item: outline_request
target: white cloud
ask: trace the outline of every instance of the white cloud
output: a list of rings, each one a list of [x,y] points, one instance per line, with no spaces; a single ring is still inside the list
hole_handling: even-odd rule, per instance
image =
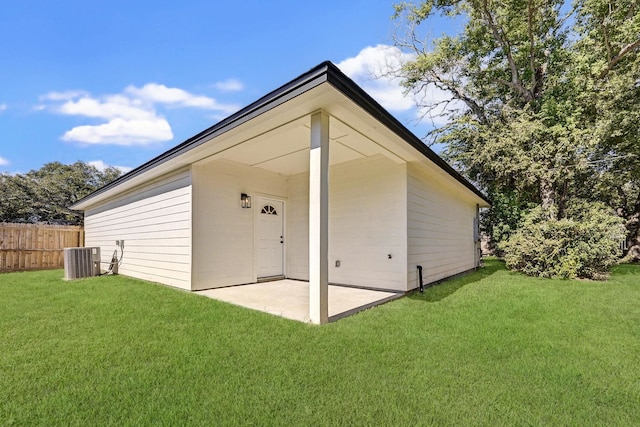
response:
[[[47,94],[40,97],[40,101],[59,101],[70,100],[76,98],[89,96],[89,93],[85,91],[75,90],[69,90],[71,91],[59,92],[50,92]]]
[[[0,166],[6,166],[10,164],[10,162],[6,159],[2,157],[0,157]]]
[[[0,103],[0,113],[8,109],[8,107],[6,103],[2,103],[1,105]]]
[[[218,82],[214,84],[215,88],[221,91],[228,92],[234,92],[243,90],[244,86],[242,82],[236,79],[231,78],[224,81]]]
[[[86,162],[88,165],[93,166],[100,171],[104,171],[110,165],[107,165],[104,161],[100,160],[93,160],[95,161],[90,161]]]
[[[409,95],[405,95],[403,88],[400,84],[400,80],[390,74],[399,67],[402,62],[411,58],[411,55],[402,52],[396,47],[385,45],[378,45],[374,47],[367,47],[362,50],[354,57],[348,58],[336,64],[341,70],[360,85],[369,94],[388,110],[397,112],[411,110],[415,105],[414,99]]]
[[[399,48],[386,45],[378,45],[373,47],[367,47],[362,50],[354,57],[348,58],[337,64],[340,69],[356,82],[385,108],[394,112],[402,112],[413,111],[415,119],[420,120],[424,118],[428,119],[435,125],[444,125],[447,121],[446,114],[456,108],[465,108],[460,102],[453,102],[447,105],[445,101],[451,98],[450,94],[431,86],[416,94],[411,92],[407,93],[401,85],[401,80],[393,75],[404,62],[414,59],[416,55],[402,52]],[[434,104],[439,104],[439,106],[430,111],[424,108],[418,108],[417,105]]]
[[[106,119],[121,118],[128,120],[132,120],[153,119],[156,115],[155,111],[147,105],[141,103],[121,95],[111,95],[102,100],[86,97],[75,100],[69,100],[57,108],[57,112],[68,115],[77,115],[89,117]]]
[[[135,145],[142,145],[171,140],[173,135],[170,123],[155,109],[162,107],[187,108],[196,108],[213,111],[226,115],[238,109],[236,105],[218,103],[215,99],[205,96],[193,94],[182,89],[169,87],[155,83],[149,83],[141,87],[129,86],[121,93],[95,97],[86,91],[76,90],[61,92],[51,92],[41,97],[42,104],[33,108],[49,110],[60,114],[85,117],[99,120],[103,123],[77,126],[64,133],[61,140],[92,144]]]
[[[100,160],[95,160],[93,161],[89,161],[86,163],[92,166],[93,166],[100,171],[103,171],[109,167],[113,167],[119,170],[123,173],[126,173],[133,169],[131,167],[119,166],[112,166],[105,163],[104,161]]]
[[[176,88],[171,88],[164,85],[153,83],[149,83],[140,88],[130,86],[126,88],[125,92],[134,97],[145,100],[152,103],[173,104],[178,106],[187,107],[194,107],[221,111],[229,113],[236,111],[239,108],[235,105],[227,105],[218,103],[215,99],[204,96],[192,94],[182,89]]]
[[[148,119],[132,119],[114,118],[105,123],[98,125],[89,125],[77,126],[68,131],[62,136],[62,140],[67,141],[73,141],[90,144],[109,144],[126,146],[135,145],[146,145],[155,142],[172,140],[173,134],[170,125],[164,118],[156,117]]]

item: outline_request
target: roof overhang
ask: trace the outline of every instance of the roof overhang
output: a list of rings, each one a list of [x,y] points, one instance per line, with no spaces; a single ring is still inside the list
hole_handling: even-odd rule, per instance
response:
[[[299,173],[308,144],[309,116],[317,111],[322,110],[329,114],[332,145],[330,152],[335,162],[344,161],[361,156],[383,155],[397,162],[426,162],[440,179],[453,180],[455,184],[463,186],[482,207],[491,203],[481,192],[430,149],[356,84],[330,62],[325,62],[263,97],[229,117],[124,175],[75,203],[71,208],[83,210],[109,199],[116,195],[173,171],[193,164],[223,158],[248,164],[285,174]]]

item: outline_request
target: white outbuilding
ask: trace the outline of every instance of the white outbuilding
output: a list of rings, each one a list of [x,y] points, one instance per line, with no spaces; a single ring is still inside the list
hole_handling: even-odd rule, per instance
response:
[[[78,201],[72,208],[85,211],[85,245],[100,247],[104,262],[109,262],[116,241],[124,242],[119,273],[192,291],[254,283],[267,279],[295,279],[309,282],[309,319],[316,324],[327,322],[327,286],[331,284],[404,292],[418,288],[418,264],[422,267],[425,285],[478,267],[480,260],[480,243],[477,228],[479,208],[490,206],[487,198],[329,61],[319,65],[225,119]]]

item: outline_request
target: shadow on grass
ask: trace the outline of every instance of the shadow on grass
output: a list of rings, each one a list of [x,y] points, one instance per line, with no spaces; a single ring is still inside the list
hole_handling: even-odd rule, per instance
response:
[[[626,264],[621,264],[614,266],[611,270],[612,273],[618,276],[631,275],[637,275],[640,271],[640,263],[624,263]]]
[[[445,280],[429,287],[425,289],[423,295],[416,290],[407,297],[411,299],[429,302],[436,302],[441,301],[455,292],[465,286],[482,280],[501,270],[506,270],[503,262],[494,258],[490,258],[484,260],[484,266],[476,271],[465,274],[461,276]]]

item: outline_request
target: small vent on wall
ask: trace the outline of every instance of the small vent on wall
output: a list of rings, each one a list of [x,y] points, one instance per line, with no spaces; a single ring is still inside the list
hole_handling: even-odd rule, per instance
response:
[[[68,280],[86,277],[96,276],[100,274],[100,247],[88,247],[84,248],[64,248],[64,268],[65,272],[64,279]]]

